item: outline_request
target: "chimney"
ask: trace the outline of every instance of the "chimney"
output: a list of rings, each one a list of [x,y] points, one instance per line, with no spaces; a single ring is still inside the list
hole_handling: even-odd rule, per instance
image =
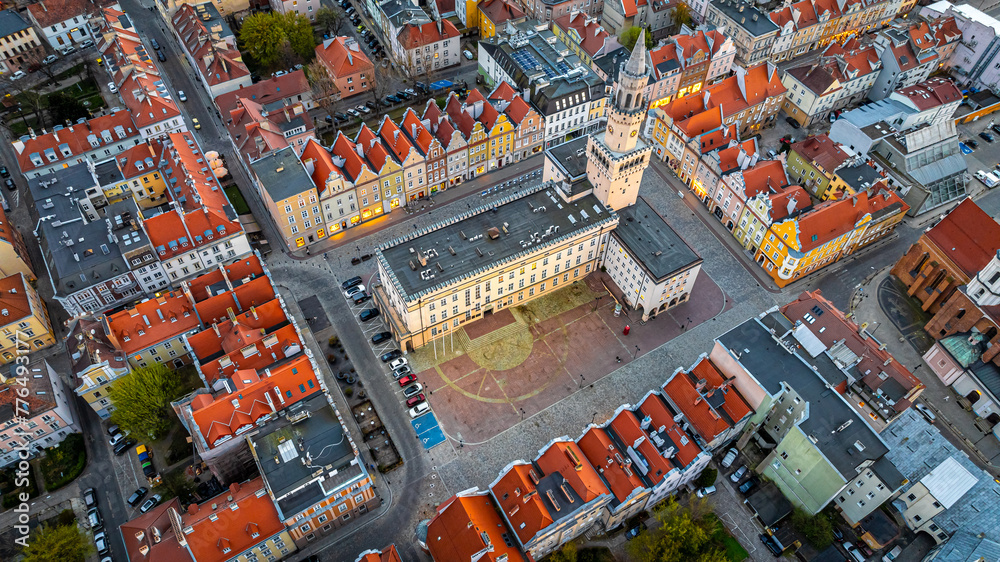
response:
[[[707,384],[707,380],[703,378],[698,380],[695,387],[696,391],[700,392],[704,389]]]
[[[240,489],[240,485],[237,481],[229,485],[230,496],[231,495],[235,495]]]

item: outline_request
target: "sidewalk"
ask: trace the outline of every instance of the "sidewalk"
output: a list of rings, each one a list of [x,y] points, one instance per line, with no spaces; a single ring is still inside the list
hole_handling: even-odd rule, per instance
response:
[[[937,426],[951,442],[968,453],[973,462],[995,475],[1000,475],[1000,443],[990,434],[984,434],[975,424],[974,414],[964,410],[956,401],[954,391],[943,383],[923,361],[921,355],[910,341],[922,346],[934,343],[931,337],[922,344],[924,334],[921,326],[910,326],[878,297],[880,285],[888,279],[891,266],[887,266],[878,272],[865,283],[852,301],[851,310],[857,323],[867,322],[871,326],[878,324],[871,332],[873,336],[886,345],[895,358],[910,369],[927,386],[919,398],[934,411],[939,420]],[[901,332],[898,326],[902,322],[906,332]]]

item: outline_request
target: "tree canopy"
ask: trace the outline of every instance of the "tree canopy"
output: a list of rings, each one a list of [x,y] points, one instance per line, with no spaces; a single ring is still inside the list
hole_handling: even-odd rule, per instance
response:
[[[634,48],[641,30],[641,27],[633,26],[623,31],[619,37],[619,41],[621,45],[630,51]],[[651,48],[656,44],[648,30],[645,35],[645,44],[647,49]]]
[[[59,526],[42,525],[32,532],[31,540],[23,551],[24,557],[24,562],[83,562],[94,550],[92,545],[75,523]]]
[[[339,29],[344,20],[344,13],[337,8],[323,7],[316,12],[315,21],[319,28],[328,33],[336,33]]]
[[[163,435],[170,427],[170,402],[180,397],[185,389],[178,375],[160,363],[139,368],[115,381],[108,394],[116,409],[112,412],[111,420],[123,429],[142,436],[148,436],[155,439]]]
[[[690,24],[692,21],[691,13],[688,5],[683,2],[679,2],[674,9],[673,17],[675,29],[679,32],[682,26]]]
[[[810,544],[819,550],[823,550],[833,542],[833,531],[831,522],[828,516],[822,512],[814,516],[812,516],[800,509],[796,508],[791,517],[791,523],[797,530],[803,534]]]
[[[239,36],[244,48],[255,61],[264,67],[271,68],[283,61],[283,51],[290,50],[303,61],[310,61],[314,55],[315,41],[311,24],[308,18],[295,12],[284,13],[271,12],[252,14],[244,20]]]
[[[626,544],[626,550],[630,559],[639,562],[728,562],[722,542],[725,532],[716,516],[704,508],[704,503],[692,498],[692,502],[698,502],[689,509],[681,507],[672,496],[669,500],[655,507],[652,514],[659,526],[654,525]]]

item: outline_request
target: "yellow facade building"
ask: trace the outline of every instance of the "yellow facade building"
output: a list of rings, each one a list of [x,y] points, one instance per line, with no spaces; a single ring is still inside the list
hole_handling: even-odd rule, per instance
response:
[[[0,280],[0,318],[3,322],[0,326],[3,336],[0,340],[0,353],[4,364],[12,362],[19,355],[23,355],[43,349],[54,344],[55,339],[47,312],[41,299],[23,273],[17,273]]]

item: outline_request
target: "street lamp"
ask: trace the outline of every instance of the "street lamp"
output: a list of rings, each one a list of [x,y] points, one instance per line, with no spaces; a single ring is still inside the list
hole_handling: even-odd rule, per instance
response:
[[[640,350],[639,346],[637,344],[635,347],[635,352],[633,355],[633,359],[635,359],[636,358],[638,353]]]

